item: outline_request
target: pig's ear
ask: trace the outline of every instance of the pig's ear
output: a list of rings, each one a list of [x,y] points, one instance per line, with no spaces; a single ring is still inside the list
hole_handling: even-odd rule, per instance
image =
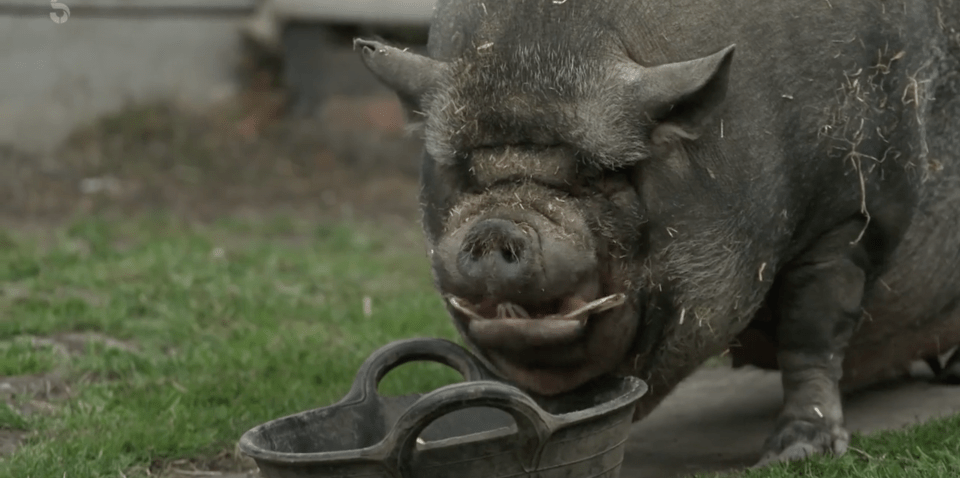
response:
[[[699,133],[700,128],[725,99],[730,68],[735,46],[731,45],[716,53],[697,59],[647,68],[638,66],[631,69],[630,75],[634,90],[644,111],[650,118],[670,131],[685,132],[686,137],[696,137]]]
[[[373,40],[354,39],[354,47],[360,46],[362,59],[367,68],[384,84],[396,92],[401,101],[414,108],[419,108],[424,95],[439,82],[446,64],[421,55],[382,44]]]

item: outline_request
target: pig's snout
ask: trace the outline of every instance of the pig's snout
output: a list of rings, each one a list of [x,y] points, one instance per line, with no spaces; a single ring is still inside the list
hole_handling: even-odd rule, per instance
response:
[[[483,218],[448,237],[444,251],[454,252],[445,256],[453,273],[448,275],[445,284],[453,308],[460,313],[468,335],[477,344],[486,348],[519,352],[529,348],[569,343],[582,336],[590,315],[622,303],[620,298],[602,298],[596,262],[592,253],[544,218],[528,213],[522,221],[504,217]]]
[[[536,240],[515,222],[502,219],[485,219],[473,225],[463,240],[457,259],[457,267],[463,281],[462,286],[469,290],[484,291],[488,294],[503,297],[514,296],[524,289],[528,288],[529,281],[534,279],[535,271],[539,269],[540,254]]]
[[[608,367],[608,360],[595,361],[596,357],[622,354],[635,331],[625,293],[605,287],[610,282],[601,264],[585,223],[574,213],[551,218],[529,210],[494,210],[466,222],[453,225],[440,241],[434,258],[437,278],[453,317],[464,337],[505,376],[540,394],[553,394],[568,390],[599,374],[598,366]]]

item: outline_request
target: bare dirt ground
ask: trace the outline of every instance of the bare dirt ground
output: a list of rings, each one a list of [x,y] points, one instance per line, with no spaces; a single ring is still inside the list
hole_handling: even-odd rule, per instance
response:
[[[407,231],[419,229],[416,194],[420,143],[405,136],[400,109],[392,96],[381,92],[364,96],[332,97],[314,119],[284,120],[285,97],[267,72],[258,72],[243,96],[211,111],[198,111],[172,104],[138,105],[75,132],[52,157],[33,157],[9,147],[0,148],[0,220],[5,227],[32,228],[55,224],[75,214],[131,215],[162,211],[203,222],[226,216],[260,216],[278,212],[312,218],[349,218],[374,221]],[[621,476],[673,477],[700,471],[723,471],[755,462],[765,435],[770,430],[781,399],[778,373],[710,366],[688,379],[651,417],[635,425]],[[880,388],[849,398],[846,410],[851,430],[867,432],[902,426],[934,416],[960,412],[960,388],[931,385],[922,380]],[[214,476],[237,478],[252,476],[250,463],[231,453],[210,461],[165,464],[160,474],[167,477]],[[10,389],[52,399],[69,391],[54,377],[31,377],[16,383],[0,380],[0,394]],[[24,437],[0,431],[0,457]],[[56,342],[69,351],[69,340]]]

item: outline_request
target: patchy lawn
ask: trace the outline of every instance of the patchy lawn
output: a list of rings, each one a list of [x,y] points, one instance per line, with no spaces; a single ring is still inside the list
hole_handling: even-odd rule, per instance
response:
[[[414,229],[385,231],[361,226],[305,224],[301,221],[279,219],[265,222],[222,221],[205,227],[163,217],[146,217],[134,220],[85,219],[46,235],[0,236],[0,420],[0,477],[79,477],[200,476],[195,470],[247,471],[252,465],[236,453],[236,439],[252,426],[280,416],[331,403],[345,394],[360,363],[375,349],[393,340],[416,336],[438,336],[458,340],[432,287],[429,270]],[[838,461],[819,460],[744,474],[750,478],[811,477],[947,477],[960,470],[960,417],[901,431],[854,438],[854,450]],[[383,393],[423,392],[459,379],[455,373],[438,365],[406,365],[386,378]]]

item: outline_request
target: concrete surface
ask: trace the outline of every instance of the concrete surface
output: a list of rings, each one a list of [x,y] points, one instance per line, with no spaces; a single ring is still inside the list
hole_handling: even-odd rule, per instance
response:
[[[685,476],[700,472],[719,472],[752,465],[759,459],[761,446],[772,429],[782,398],[779,373],[748,369],[709,368],[700,370],[686,381],[647,418],[635,424],[626,448],[621,478],[668,478]],[[849,431],[868,433],[879,430],[899,428],[935,417],[960,413],[960,387],[932,385],[921,379],[869,390],[848,397],[844,406]]]
[[[95,19],[72,16],[65,23],[55,24],[46,13],[41,16],[0,17],[0,144],[12,144],[18,149],[31,152],[48,152],[77,125],[120,108],[127,101],[142,102],[160,98],[177,99],[199,107],[228,96],[235,88],[234,70],[239,54],[236,18]]]

